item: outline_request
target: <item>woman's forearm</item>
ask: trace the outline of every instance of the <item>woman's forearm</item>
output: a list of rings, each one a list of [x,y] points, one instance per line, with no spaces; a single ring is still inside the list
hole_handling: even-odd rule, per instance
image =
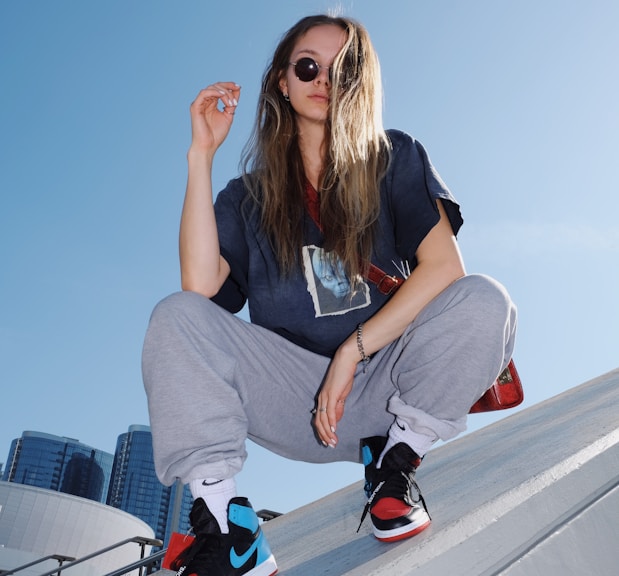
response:
[[[448,219],[440,201],[437,206],[441,217],[438,224],[431,230],[419,247],[416,256],[418,263],[410,276],[386,304],[371,318],[365,322],[362,331],[363,349],[366,355],[371,355],[401,336],[407,327],[429,302],[456,280],[465,275],[465,267]],[[357,335],[355,331],[341,346],[341,353],[349,359],[359,360],[360,353],[358,349]]]
[[[197,292],[207,297],[213,297],[219,290],[229,273],[229,268],[225,260],[221,257],[213,202],[212,181],[212,169],[213,155],[208,153],[190,148],[187,156],[188,162],[188,179],[180,226],[179,247],[182,289]]]
[[[416,267],[413,273],[384,307],[364,323],[361,334],[363,350],[368,357],[400,337],[427,304],[452,283],[465,274],[464,269],[455,263],[444,262],[442,263],[428,263]],[[355,332],[341,345],[342,353],[358,362],[360,358],[357,333]]]

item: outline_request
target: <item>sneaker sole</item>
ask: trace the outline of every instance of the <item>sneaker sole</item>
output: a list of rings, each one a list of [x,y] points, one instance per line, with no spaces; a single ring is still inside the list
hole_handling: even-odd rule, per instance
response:
[[[248,572],[247,572],[245,576],[274,576],[278,572],[278,568],[273,555],[271,554],[266,560],[258,565]]]
[[[412,537],[418,534],[427,528],[431,524],[431,520],[429,518],[426,522],[411,529],[410,525],[390,530],[380,530],[373,526],[373,534],[379,541],[386,542],[394,542]]]

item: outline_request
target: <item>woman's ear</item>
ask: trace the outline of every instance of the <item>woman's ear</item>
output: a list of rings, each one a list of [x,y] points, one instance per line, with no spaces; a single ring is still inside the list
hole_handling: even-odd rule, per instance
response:
[[[282,75],[279,80],[279,86],[280,90],[282,94],[286,99],[288,96],[288,84],[285,75]]]

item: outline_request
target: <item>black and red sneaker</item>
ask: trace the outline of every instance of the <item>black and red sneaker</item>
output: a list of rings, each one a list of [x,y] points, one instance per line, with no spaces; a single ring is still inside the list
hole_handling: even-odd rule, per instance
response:
[[[423,497],[415,480],[416,469],[421,462],[421,458],[405,443],[397,443],[383,457],[380,469],[375,466],[388,440],[384,437],[377,436],[361,440],[362,457],[365,468],[365,491],[368,501],[364,509],[360,526],[369,510],[375,537],[379,540],[387,542],[400,540],[414,536],[429,526],[431,522]]]

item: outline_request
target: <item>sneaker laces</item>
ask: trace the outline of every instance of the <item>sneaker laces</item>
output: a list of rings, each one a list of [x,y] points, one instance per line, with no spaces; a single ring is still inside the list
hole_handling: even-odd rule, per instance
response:
[[[419,486],[415,479],[415,468],[411,466],[410,470],[403,470],[391,471],[390,475],[377,468],[376,472],[381,475],[374,489],[374,483],[370,480],[366,480],[364,488],[368,499],[363,511],[359,525],[357,529],[358,533],[367,515],[376,496],[385,488],[384,492],[380,497],[392,497],[403,501],[410,506],[421,504],[430,518],[429,512]],[[412,488],[417,495],[416,499],[412,494]]]

